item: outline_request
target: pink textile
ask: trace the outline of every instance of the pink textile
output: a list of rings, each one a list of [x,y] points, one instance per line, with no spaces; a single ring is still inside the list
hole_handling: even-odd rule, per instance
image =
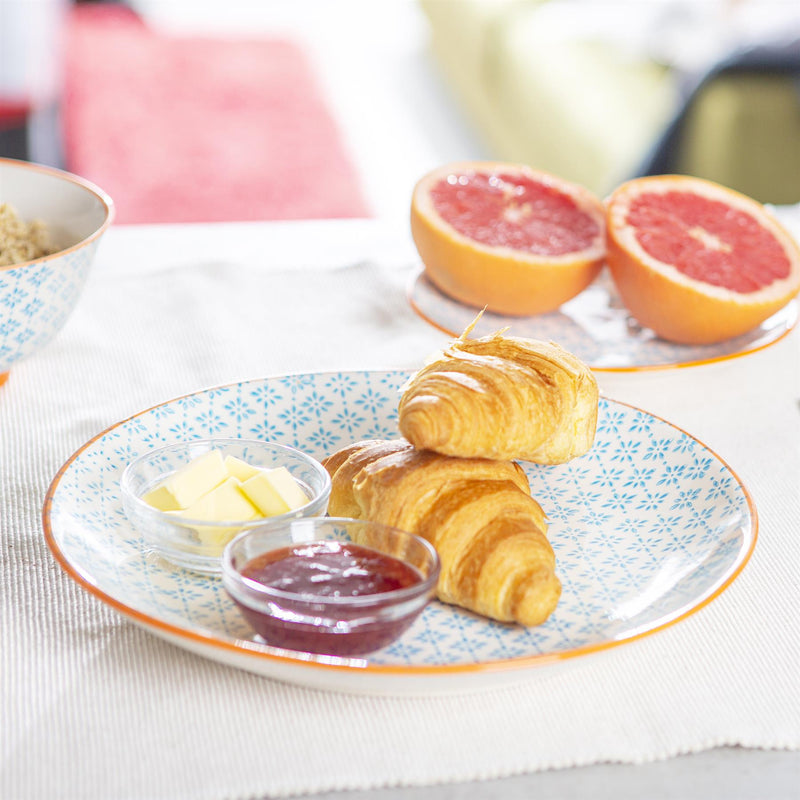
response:
[[[292,42],[280,39],[226,39],[170,36],[153,31],[128,8],[108,4],[84,4],[73,7],[67,32],[63,133],[67,169],[97,183],[115,199],[118,223],[150,223],[370,217],[355,172],[302,49]]]

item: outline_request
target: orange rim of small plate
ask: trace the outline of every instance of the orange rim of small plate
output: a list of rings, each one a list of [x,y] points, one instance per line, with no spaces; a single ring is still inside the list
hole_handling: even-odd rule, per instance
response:
[[[779,342],[795,329],[800,318],[800,308],[793,322],[779,335],[769,341],[742,350],[706,358],[683,362],[626,366],[596,366],[586,363],[592,371],[617,373],[654,371],[694,367],[722,362],[758,352]],[[407,301],[414,312],[424,321],[445,334],[456,337],[460,336],[462,332],[451,330],[433,319],[420,308],[413,296],[414,286],[419,279],[424,276],[424,268],[420,268],[412,277],[408,284],[406,291]],[[796,297],[787,304],[800,303]],[[520,319],[530,319],[530,317],[520,317]],[[480,309],[475,308],[476,316]],[[438,288],[434,287],[437,292],[442,293]]]
[[[105,209],[105,217],[102,223],[95,231],[73,246],[59,250],[54,253],[34,259],[4,266],[0,266],[0,272],[20,268],[50,260],[78,250],[101,236],[112,223],[116,213],[115,205],[111,197],[99,187],[91,182],[81,177],[59,169],[38,164],[0,157],[0,165],[11,165],[16,167],[57,177],[85,189],[96,196]]]
[[[706,597],[688,608],[683,608],[654,625],[635,632],[625,638],[604,641],[557,652],[535,654],[518,658],[450,665],[390,665],[370,664],[368,657],[347,659],[304,653],[288,654],[264,651],[266,646],[246,640],[228,641],[169,623],[133,608],[108,594],[76,569],[58,546],[51,524],[50,515],[55,493],[63,476],[76,459],[94,443],[116,428],[157,408],[199,393],[194,391],[143,410],[108,427],[84,443],[58,470],[47,491],[42,510],[42,520],[46,543],[62,569],[82,588],[122,614],[143,626],[157,631],[166,636],[259,660],[327,671],[355,672],[386,676],[439,676],[469,673],[496,673],[522,670],[568,660],[608,650],[644,638],[684,620],[706,606],[724,592],[740,574],[751,558],[758,536],[758,517],[756,507],[748,489],[728,463],[696,437],[665,419],[625,402],[603,397],[608,402],[637,411],[666,424],[699,444],[725,467],[743,492],[751,517],[749,545],[729,575]],[[231,387],[261,382],[270,378],[263,378],[226,384]],[[403,372],[388,369],[373,372]],[[287,374],[273,377],[291,377]]]

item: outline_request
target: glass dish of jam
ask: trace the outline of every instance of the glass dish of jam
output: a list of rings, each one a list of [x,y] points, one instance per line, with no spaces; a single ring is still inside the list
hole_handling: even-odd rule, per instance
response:
[[[249,624],[264,642],[275,647],[336,656],[353,656],[371,653],[395,641],[414,621],[434,594],[441,565],[434,548],[419,536],[384,525],[352,519],[321,517],[284,520],[242,533],[226,546],[222,560],[223,584]]]

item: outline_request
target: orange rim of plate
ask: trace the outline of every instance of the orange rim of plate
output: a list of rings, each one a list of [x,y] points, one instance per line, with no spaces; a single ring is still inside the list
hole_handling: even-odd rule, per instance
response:
[[[169,623],[133,608],[108,594],[79,572],[60,549],[52,529],[50,516],[55,493],[63,476],[76,459],[94,443],[115,429],[167,403],[191,396],[197,392],[177,397],[139,412],[108,427],[82,445],[59,469],[48,488],[42,510],[42,520],[46,543],[61,567],[79,586],[119,612],[147,628],[154,629],[167,636],[260,660],[315,669],[403,676],[428,676],[473,673],[489,673],[515,671],[570,660],[582,656],[605,651],[644,638],[684,620],[706,606],[724,592],[740,574],[752,556],[758,536],[758,515],[752,496],[743,482],[726,461],[696,437],[665,419],[628,403],[605,398],[609,402],[637,411],[666,424],[699,444],[725,467],[743,492],[751,517],[749,545],[729,575],[707,596],[688,608],[684,608],[651,626],[635,632],[628,637],[575,647],[569,650],[475,663],[444,665],[390,665],[370,664],[368,657],[348,659],[346,663],[331,663],[319,659],[345,659],[298,652],[295,656],[263,651],[266,646],[246,640],[228,641]],[[234,386],[265,380],[255,379],[227,384]]]
[[[800,310],[794,320],[786,329],[772,340],[745,349],[706,358],[683,362],[624,366],[596,366],[588,364],[592,371],[599,372],[638,372],[685,368],[705,365],[730,360],[754,353],[772,346],[787,336],[797,325],[800,314]],[[424,269],[419,269],[412,277],[407,286],[406,293],[407,301],[414,312],[425,322],[440,331],[450,336],[459,337],[461,333],[450,329],[433,319],[420,308],[413,296],[414,285],[424,274]],[[800,302],[796,298],[788,303]],[[475,315],[479,313],[480,309],[475,308]],[[438,292],[443,293],[438,288],[434,287]]]
[[[75,251],[101,236],[113,221],[116,212],[114,203],[111,197],[99,187],[91,182],[81,177],[59,169],[38,164],[0,157],[0,165],[12,165],[16,167],[57,177],[79,186],[94,194],[105,208],[105,218],[102,224],[92,233],[79,242],[72,246],[38,258],[10,265],[0,266],[0,272],[23,267],[56,258]]]

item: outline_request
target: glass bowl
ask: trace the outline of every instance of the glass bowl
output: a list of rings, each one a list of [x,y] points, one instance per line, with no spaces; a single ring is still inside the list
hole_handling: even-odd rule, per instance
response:
[[[259,638],[270,645],[286,649],[335,656],[357,656],[372,652],[393,643],[416,619],[435,592],[440,569],[439,557],[432,545],[418,535],[373,522],[343,518],[327,517],[274,521],[240,534],[226,546],[222,560],[222,580],[225,588]]]
[[[144,538],[147,546],[177,566],[207,574],[220,574],[220,561],[224,546],[240,532],[259,527],[265,522],[326,514],[331,487],[330,476],[320,462],[297,449],[275,442],[240,439],[206,439],[169,445],[151,451],[137,458],[126,467],[121,478],[121,491],[124,510],[128,518]],[[285,467],[310,499],[306,504],[283,514],[246,520],[228,520],[211,522],[186,516],[176,511],[161,511],[141,498],[179,469],[212,449],[219,450],[223,456],[231,456],[255,467],[272,468]]]

